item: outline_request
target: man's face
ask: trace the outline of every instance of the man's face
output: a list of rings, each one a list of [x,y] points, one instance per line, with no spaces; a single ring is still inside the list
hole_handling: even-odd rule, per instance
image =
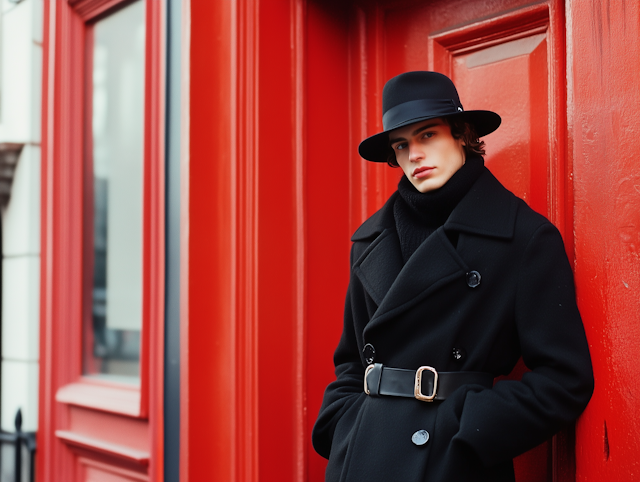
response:
[[[462,139],[453,138],[450,128],[441,118],[437,118],[411,124],[394,130],[389,133],[390,145],[395,153],[397,161],[406,176],[419,192],[425,193],[441,188],[465,162],[465,154]]]

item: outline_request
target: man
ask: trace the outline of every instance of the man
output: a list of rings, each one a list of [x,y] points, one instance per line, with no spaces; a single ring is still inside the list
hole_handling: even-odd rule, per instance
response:
[[[580,415],[593,393],[593,379],[589,351],[575,299],[572,273],[558,229],[503,187],[483,165],[484,143],[478,139],[500,127],[500,117],[492,111],[464,111],[453,83],[446,76],[433,72],[407,72],[391,79],[383,90],[383,131],[361,142],[359,154],[371,162],[387,162],[404,170],[397,192],[352,236],[351,275],[346,301],[343,332],[334,356],[337,380],[328,386],[313,432],[313,444],[319,454],[329,459],[326,481],[514,481],[512,458],[543,442]],[[497,376],[509,374],[521,356],[529,370],[520,381],[493,381]]]

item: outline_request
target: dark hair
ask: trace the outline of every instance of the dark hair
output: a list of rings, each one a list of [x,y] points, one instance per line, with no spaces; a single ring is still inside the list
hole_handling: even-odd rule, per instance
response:
[[[464,144],[463,147],[466,156],[478,155],[485,156],[485,145],[484,141],[480,140],[477,135],[474,126],[460,118],[446,116],[441,118],[450,128],[453,139],[462,139]],[[393,167],[400,167],[396,159],[395,152],[389,144],[387,156],[387,164]]]

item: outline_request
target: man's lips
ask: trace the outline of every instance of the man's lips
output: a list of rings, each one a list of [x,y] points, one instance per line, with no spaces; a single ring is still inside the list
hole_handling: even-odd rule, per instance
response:
[[[412,173],[413,177],[420,179],[421,178],[427,177],[434,169],[433,167],[423,166],[424,167],[419,167],[415,169]]]

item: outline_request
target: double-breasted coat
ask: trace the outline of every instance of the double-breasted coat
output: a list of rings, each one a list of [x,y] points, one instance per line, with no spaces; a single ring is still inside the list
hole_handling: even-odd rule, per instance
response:
[[[486,168],[443,225],[430,235],[404,264],[392,210],[397,192],[353,234],[351,257],[351,276],[346,301],[343,332],[334,356],[336,380],[328,386],[312,435],[315,451],[328,459],[326,481],[513,481],[512,458],[537,445],[579,416],[593,392],[593,375],[585,333],[576,304],[572,271],[559,232],[551,223],[502,186]],[[444,401],[425,402],[410,398],[368,396],[362,389],[366,363],[363,349],[367,343],[375,349],[375,362],[394,368],[414,369],[427,364],[439,371],[488,371],[496,377],[510,373],[521,356],[529,370],[520,381],[501,380],[490,389],[479,385],[463,385]],[[412,435],[421,429],[430,433],[427,444],[413,444]]]

